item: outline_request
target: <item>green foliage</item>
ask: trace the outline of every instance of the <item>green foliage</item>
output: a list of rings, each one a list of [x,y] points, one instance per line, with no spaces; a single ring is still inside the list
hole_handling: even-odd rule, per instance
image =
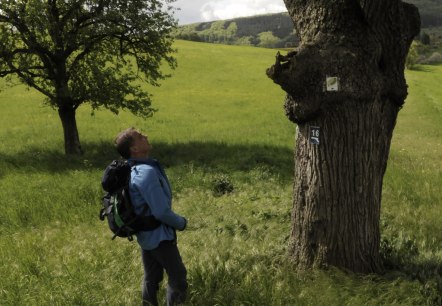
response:
[[[239,45],[249,46],[253,44],[252,43],[253,37],[251,36],[246,36],[239,38],[236,40],[236,44]]]
[[[272,48],[284,47],[289,44],[291,48],[296,45],[298,39],[294,33],[293,22],[287,13],[282,13],[240,18],[224,21],[217,21],[193,24],[181,26],[175,30],[175,38],[197,41],[202,41],[214,43],[232,44],[239,45],[251,45]]]
[[[442,57],[441,53],[437,52],[433,52],[429,57],[424,59],[420,61],[420,63],[427,64],[437,64],[442,63]]]
[[[117,116],[100,110],[90,119],[90,106],[80,107],[78,118],[86,152],[82,157],[65,157],[60,149],[63,136],[54,132],[58,125],[57,114],[51,109],[42,107],[43,96],[22,86],[9,87],[0,81],[0,197],[2,201],[0,208],[0,300],[2,305],[140,305],[142,269],[138,246],[125,240],[111,241],[111,235],[105,224],[98,220],[101,192],[100,180],[103,169],[110,160],[118,157],[111,143],[118,130],[135,125],[148,134],[154,146],[155,157],[162,161],[170,178],[174,193],[174,209],[189,219],[188,230],[178,233],[180,249],[187,268],[190,286],[187,305],[440,305],[441,297],[442,237],[440,199],[442,192],[442,134],[439,128],[442,114],[442,67],[419,65],[406,75],[409,85],[409,96],[399,116],[392,143],[391,155],[384,181],[382,208],[382,236],[386,258],[394,267],[383,275],[362,276],[335,270],[296,273],[286,255],[290,228],[292,202],[294,126],[286,119],[282,108],[284,93],[267,78],[262,68],[273,62],[275,51],[248,47],[234,47],[176,41],[178,67],[161,88],[152,89],[159,112],[148,122],[123,111]],[[218,197],[213,195],[213,183],[223,178],[234,186],[234,191]],[[160,298],[164,300],[164,286]]]
[[[117,114],[120,109],[126,109],[137,115],[147,118],[155,111],[151,106],[151,95],[141,83],[145,82],[158,87],[158,82],[167,76],[160,69],[161,61],[167,62],[172,68],[176,65],[174,58],[169,54],[173,53],[171,32],[177,23],[169,13],[170,8],[163,9],[163,2],[159,0],[136,0],[44,1],[13,0],[0,2],[0,77],[11,76],[46,95],[46,103],[58,110],[65,137],[65,151],[67,155],[83,153],[80,142],[75,117],[77,108],[84,103],[90,103],[93,112],[101,106]]]
[[[259,46],[262,47],[271,47],[275,45],[278,41],[278,38],[274,36],[273,35],[271,31],[267,31],[269,32],[263,32],[259,34],[259,39],[260,41]]]
[[[96,1],[16,1],[1,1],[0,7],[0,76],[14,75],[23,83],[38,90],[47,97],[47,102],[55,108],[69,107],[75,109],[83,103],[88,102],[94,110],[102,106],[116,113],[121,107],[141,116],[149,116],[152,112],[150,96],[137,80],[142,80],[154,85],[166,76],[159,70],[162,59],[174,68],[175,60],[169,55],[173,51],[170,33],[176,22],[167,11],[163,9],[161,1],[143,1],[139,0],[121,1],[114,0]]]
[[[419,50],[418,52],[419,44],[417,41],[413,41],[410,47],[407,57],[406,56],[405,66],[407,69],[412,70],[417,63],[419,55]]]
[[[430,45],[431,41],[429,34],[425,33],[427,32],[423,32],[421,33],[419,38],[422,43],[422,44],[426,45]]]
[[[199,36],[201,41],[216,43],[220,43],[229,44],[233,43],[236,33],[237,27],[234,22],[227,25],[224,21],[218,21],[211,23],[210,27],[197,33],[192,32]],[[180,33],[186,32],[186,27]],[[182,34],[177,36],[177,38],[181,38]]]

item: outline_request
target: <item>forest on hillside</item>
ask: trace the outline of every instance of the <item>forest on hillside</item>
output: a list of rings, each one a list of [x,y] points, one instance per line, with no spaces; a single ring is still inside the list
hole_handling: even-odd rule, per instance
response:
[[[292,21],[287,12],[278,14],[273,14],[239,18],[228,20],[220,20],[216,21],[191,24],[179,27],[176,31],[175,38],[187,40],[215,43],[242,45],[249,45],[274,48],[293,47],[297,42],[297,38]]]
[[[422,28],[438,27],[442,26],[442,0],[405,0],[404,2],[412,3],[418,7],[421,15]]]
[[[298,39],[291,18],[287,13],[272,14],[255,16],[190,24],[181,26],[175,31],[175,38],[202,42],[217,43],[235,45],[247,45],[271,48],[290,48],[297,45]],[[419,8],[421,16],[422,27],[422,31],[417,39],[432,42],[438,44],[442,42],[442,0],[407,0],[407,2],[414,4]]]
[[[238,45],[250,45],[262,47],[275,48],[292,47],[296,45],[298,40],[294,28],[292,21],[287,12],[286,13],[273,14],[239,18],[228,20],[221,20],[209,22],[197,23],[181,26],[176,30],[175,37],[180,39],[204,42],[215,43]]]

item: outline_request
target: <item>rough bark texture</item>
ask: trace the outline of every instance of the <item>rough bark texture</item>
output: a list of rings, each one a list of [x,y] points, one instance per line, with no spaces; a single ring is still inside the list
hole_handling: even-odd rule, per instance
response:
[[[75,114],[76,112],[76,108],[70,105],[63,105],[58,108],[58,112],[62,123],[64,135],[65,150],[65,154],[70,155],[80,155],[84,153],[81,147],[78,131],[77,127]]]
[[[285,107],[288,118],[298,124],[295,158],[294,204],[292,218],[291,253],[299,268],[320,267],[331,265],[362,273],[375,272],[383,269],[379,254],[380,233],[379,228],[382,182],[386,167],[392,135],[398,113],[407,95],[407,87],[404,76],[404,65],[407,53],[413,37],[418,34],[420,26],[419,14],[415,7],[397,0],[285,0],[285,4],[295,24],[301,43],[299,47],[285,56],[277,55],[275,64],[266,73],[287,92]],[[339,91],[326,91],[326,77],[339,77]],[[311,126],[319,127],[319,144],[313,144],[310,140]]]

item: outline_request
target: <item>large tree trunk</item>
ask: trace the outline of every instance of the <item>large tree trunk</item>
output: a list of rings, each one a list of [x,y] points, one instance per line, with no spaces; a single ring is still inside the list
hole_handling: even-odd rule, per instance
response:
[[[392,135],[398,113],[407,95],[407,88],[404,76],[404,63],[412,38],[419,33],[419,15],[415,7],[397,0],[284,0],[287,8],[294,21],[301,43],[297,49],[285,56],[277,55],[276,63],[266,73],[287,92],[285,107],[288,118],[298,124],[298,129],[295,153],[295,170],[294,199],[292,219],[291,254],[300,269],[332,265],[362,273],[376,272],[382,269],[379,251],[380,237],[379,228],[382,182],[386,167]]]
[[[64,136],[65,150],[65,154],[70,155],[80,155],[84,153],[81,147],[78,131],[77,127],[75,114],[76,112],[76,108],[69,104],[62,104],[58,109],[59,116],[61,120],[63,128]]]

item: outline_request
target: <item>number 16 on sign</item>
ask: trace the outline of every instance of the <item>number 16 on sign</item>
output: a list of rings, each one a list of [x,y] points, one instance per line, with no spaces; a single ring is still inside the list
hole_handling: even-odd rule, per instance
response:
[[[310,143],[315,145],[319,145],[320,141],[320,127],[314,126],[310,126],[310,133],[309,137]]]

